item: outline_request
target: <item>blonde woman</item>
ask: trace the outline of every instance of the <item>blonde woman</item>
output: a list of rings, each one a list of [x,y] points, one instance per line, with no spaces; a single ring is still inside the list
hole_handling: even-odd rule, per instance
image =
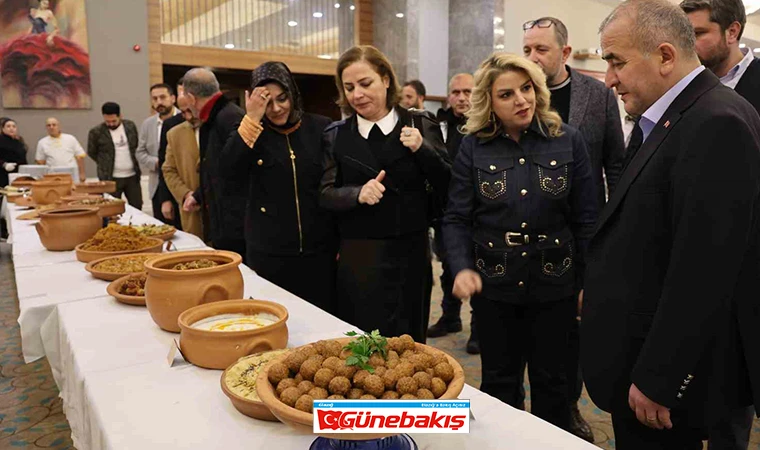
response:
[[[567,383],[563,362],[582,287],[583,255],[597,216],[596,190],[585,143],[577,130],[562,123],[560,116],[550,109],[550,96],[543,73],[539,67],[525,58],[505,53],[496,53],[482,63],[476,74],[464,139],[454,163],[443,230],[449,264],[455,277],[453,293],[458,298],[471,298],[481,344],[482,390],[517,408],[523,408],[522,369],[527,361],[531,386],[532,413],[566,430],[570,419]]]

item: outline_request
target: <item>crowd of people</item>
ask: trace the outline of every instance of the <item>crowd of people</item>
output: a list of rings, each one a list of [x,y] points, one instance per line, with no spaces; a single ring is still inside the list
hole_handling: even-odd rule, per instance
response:
[[[390,336],[409,333],[417,342],[462,331],[461,302],[467,298],[473,310],[468,352],[482,355],[482,390],[515,407],[525,408],[524,374],[526,366],[531,385],[531,413],[592,442],[593,434],[577,408],[584,382],[594,403],[611,412],[617,449],[698,449],[706,438],[712,450],[747,448],[755,404],[760,404],[759,314],[753,290],[760,280],[760,60],[738,45],[747,19],[741,0],[684,0],[679,7],[664,0],[626,0],[599,27],[606,70],[605,84],[570,67],[569,31],[560,19],[546,16],[524,23],[523,55],[493,53],[473,73],[456,74],[449,82],[448,107],[433,114],[425,110],[426,87],[418,79],[400,83],[388,58],[372,46],[354,46],[339,57],[335,77],[343,119],[338,122],[304,111],[301,93],[287,65],[267,61],[253,71],[243,110],[225,98],[212,71],[198,67],[187,72],[176,88],[161,83],[149,89],[155,114],[138,126],[122,118],[117,103],[103,104],[103,123],[90,130],[86,154],[96,161],[100,180],[114,180],[133,206],[142,207],[139,176],[147,173],[154,215],[201,237],[212,247],[238,252],[258,274],[351,324]],[[77,165],[82,179],[84,149],[51,118],[47,122],[48,136],[37,145],[37,163]],[[0,158],[5,177],[24,163],[25,147],[12,120],[2,119]],[[442,317],[429,325],[433,252],[442,262]],[[617,95],[626,107],[622,121]]]

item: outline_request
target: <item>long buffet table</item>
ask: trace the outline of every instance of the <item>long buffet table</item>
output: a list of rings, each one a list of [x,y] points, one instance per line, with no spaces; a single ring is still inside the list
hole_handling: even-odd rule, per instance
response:
[[[105,293],[106,282],[92,278],[72,252],[48,252],[42,247],[31,222],[15,220],[22,211],[13,204],[4,209],[12,237],[24,357],[28,362],[47,355],[64,404],[64,411],[71,426],[74,444],[79,449],[188,449],[211,448],[240,449],[307,449],[314,439],[314,435],[300,435],[284,424],[259,421],[242,415],[231,404],[220,388],[221,371],[202,369],[179,360],[169,366],[167,358],[171,347],[179,335],[163,331],[155,325],[145,308],[121,304]],[[595,447],[527,413],[514,409],[466,384],[460,397],[470,399],[474,417],[467,435],[413,435],[420,449],[546,449],[581,450]],[[263,279],[245,266],[240,266],[245,282],[245,296],[276,301],[289,309],[289,348],[326,338],[340,337],[344,332],[355,328]],[[173,242],[179,250],[205,248],[203,241],[180,231]],[[155,223],[155,219],[129,206],[121,222]]]

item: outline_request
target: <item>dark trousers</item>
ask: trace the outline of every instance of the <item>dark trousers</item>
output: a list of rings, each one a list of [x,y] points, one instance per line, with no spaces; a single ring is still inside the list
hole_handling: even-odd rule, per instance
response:
[[[133,176],[125,178],[114,178],[116,185],[116,191],[112,195],[116,198],[120,199],[123,193],[125,195],[129,204],[136,209],[141,210],[143,205],[142,192],[140,182],[140,178],[137,174]]]
[[[524,408],[523,375],[524,361],[527,362],[531,388],[531,413],[565,430],[569,430],[570,416],[565,361],[569,343],[569,336],[576,314],[576,302],[574,297],[551,302],[540,302],[535,298],[531,304],[512,304],[488,299],[476,295],[471,300],[478,325],[477,331],[481,347],[482,375],[481,390],[516,408]]]
[[[269,255],[251,250],[247,252],[248,266],[260,276],[331,314],[335,314],[335,302],[336,252],[330,252],[305,255],[281,256]]]
[[[703,430],[689,427],[682,418],[678,411],[671,410],[671,419],[674,425],[671,430],[659,430],[647,427],[638,421],[633,411],[628,408],[623,407],[618,411],[612,411],[612,420],[616,450],[702,450],[702,439],[706,437]]]
[[[569,342],[566,367],[567,369],[567,377],[569,393],[569,401],[571,405],[578,402],[582,392],[583,382],[579,360],[580,350],[580,321],[574,320],[569,336]]]
[[[176,201],[172,198],[169,200],[172,204],[174,214],[174,218],[171,220],[165,218],[162,212],[162,203],[159,198],[159,194],[155,194],[152,199],[152,206],[153,210],[154,218],[160,220],[166,224],[171,225],[180,230],[182,229],[181,226],[180,214],[178,206]]]
[[[750,435],[755,414],[755,408],[751,406],[736,409],[717,423],[711,426],[709,430],[708,450],[745,450],[748,448]]]

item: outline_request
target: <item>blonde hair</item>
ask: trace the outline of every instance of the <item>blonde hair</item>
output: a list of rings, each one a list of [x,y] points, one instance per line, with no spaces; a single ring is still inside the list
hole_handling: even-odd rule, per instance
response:
[[[545,132],[551,137],[557,137],[562,135],[561,126],[562,120],[559,114],[550,108],[550,93],[546,83],[546,76],[538,65],[523,57],[508,53],[496,52],[483,62],[475,74],[474,87],[471,98],[471,109],[466,113],[467,121],[463,129],[466,134],[474,134],[480,137],[491,137],[503,131],[503,125],[493,112],[491,92],[495,80],[502,74],[509,71],[524,72],[531,80],[534,88],[536,100],[535,117],[541,130]]]
[[[361,61],[366,61],[381,78],[387,76],[389,80],[389,87],[387,88],[386,105],[387,109],[393,109],[394,106],[399,103],[401,88],[399,84],[398,79],[389,60],[381,51],[374,47],[369,45],[362,45],[353,47],[344,52],[338,60],[335,77],[335,82],[339,96],[336,103],[344,113],[350,114],[354,113],[353,109],[348,102],[345,95],[342,76],[345,69],[352,64]]]

